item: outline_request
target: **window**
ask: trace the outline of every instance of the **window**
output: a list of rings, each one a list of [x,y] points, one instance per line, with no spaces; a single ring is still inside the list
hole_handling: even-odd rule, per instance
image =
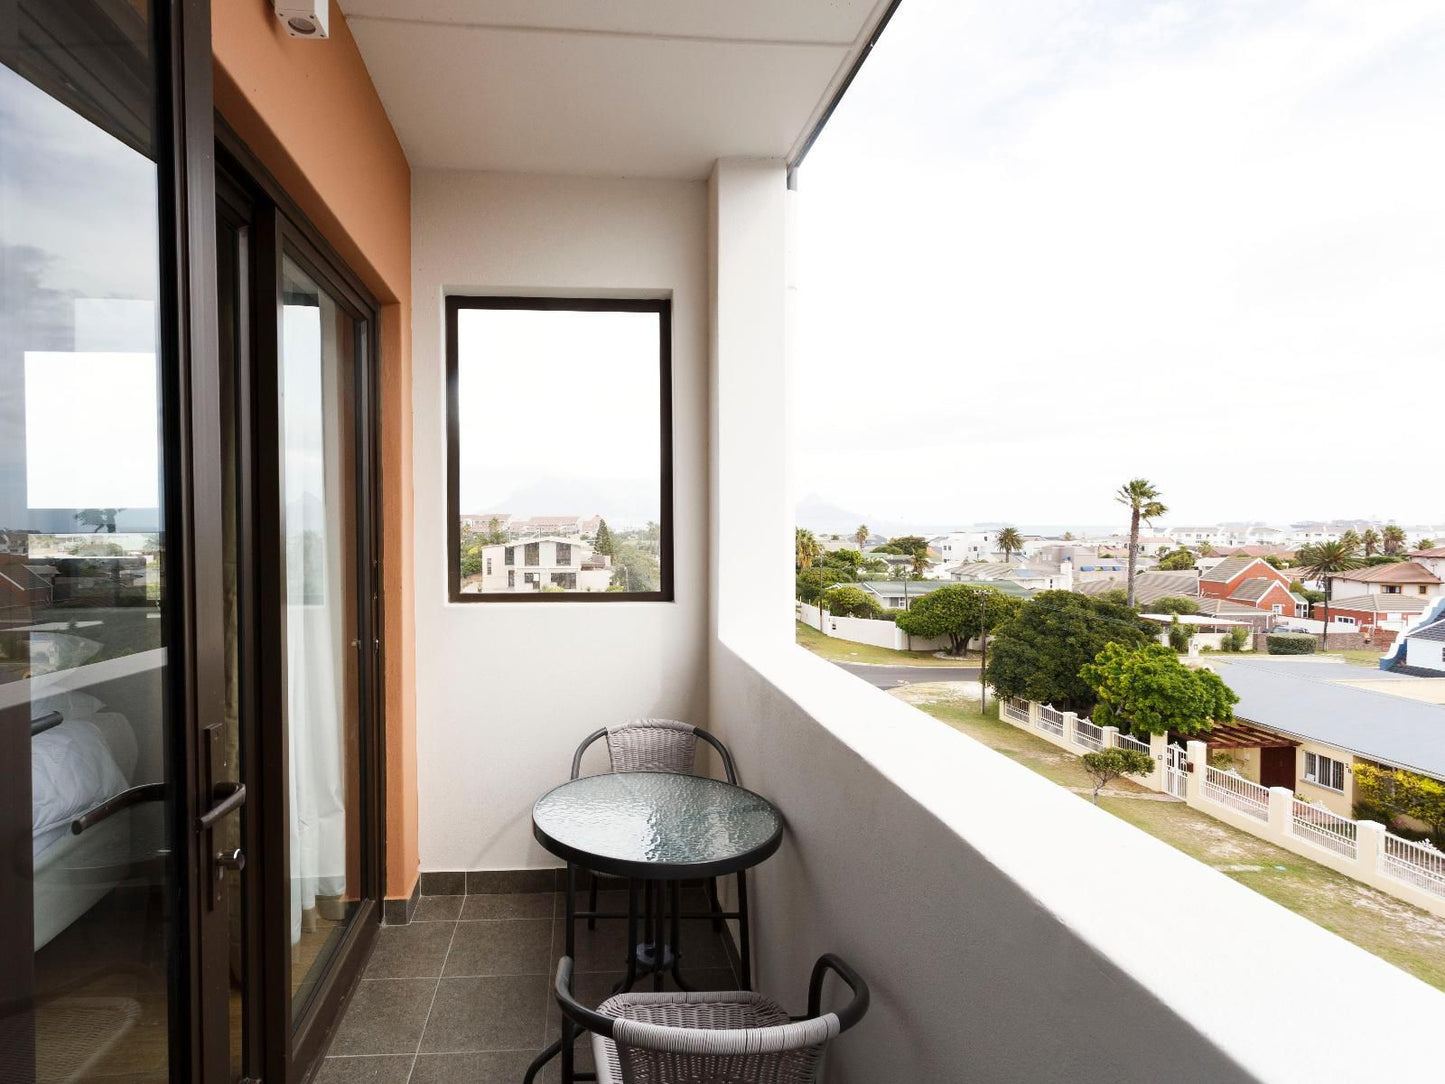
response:
[[[1280,604],[1272,604],[1272,612],[1276,615],[1282,615],[1283,611],[1283,606]]]
[[[577,575],[575,572],[567,573],[557,573],[555,572],[550,575],[551,584],[564,590],[576,590],[577,584]]]
[[[1333,619],[1335,623],[1350,625],[1355,625],[1359,622],[1353,617],[1349,616],[1335,616]]]
[[[1418,586],[1418,593],[1422,595],[1428,594],[1428,587],[1424,585]]]
[[[446,300],[446,330],[448,409],[449,591],[452,601],[672,601],[672,547],[671,301],[666,300],[473,297],[453,296]],[[519,590],[460,575],[463,523],[504,517],[512,538],[538,539],[524,543],[523,565],[542,568],[541,540],[553,544],[555,566],[578,570],[548,581],[524,578],[524,585],[547,583],[549,590]],[[546,374],[549,390],[506,396],[494,394],[499,382],[519,374]],[[505,564],[517,564],[513,546],[507,547]]]
[[[1305,780],[1320,787],[1343,792],[1345,768],[1342,762],[1311,752],[1305,752]]]
[[[1385,594],[1398,594],[1402,592],[1402,588],[1398,585],[1385,585],[1383,590]]]
[[[504,552],[504,561],[505,565],[511,566],[515,565],[515,546],[506,546]]]
[[[509,589],[515,588],[515,570],[508,570],[507,575],[507,585]]]
[[[489,576],[492,574],[492,558],[488,557],[485,561],[485,574]]]

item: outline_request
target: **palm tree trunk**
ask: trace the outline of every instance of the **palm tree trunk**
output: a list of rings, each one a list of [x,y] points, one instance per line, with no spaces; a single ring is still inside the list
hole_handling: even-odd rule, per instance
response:
[[[1132,607],[1135,602],[1135,582],[1137,559],[1140,516],[1140,512],[1137,507],[1132,510],[1131,522],[1127,581],[1127,605]]]

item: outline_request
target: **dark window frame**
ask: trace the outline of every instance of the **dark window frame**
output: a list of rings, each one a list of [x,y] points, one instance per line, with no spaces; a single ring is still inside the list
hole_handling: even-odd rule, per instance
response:
[[[452,295],[445,298],[446,425],[447,437],[448,593],[451,603],[532,603],[675,602],[674,583],[673,415],[672,392],[672,303],[670,298],[584,298]],[[653,313],[659,317],[659,542],[660,590],[652,592],[525,592],[461,593],[460,552],[458,383],[458,313],[464,309]]]

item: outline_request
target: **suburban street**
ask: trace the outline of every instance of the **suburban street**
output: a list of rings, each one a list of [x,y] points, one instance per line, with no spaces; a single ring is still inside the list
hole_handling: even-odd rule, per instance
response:
[[[930,682],[977,681],[979,676],[979,667],[908,666],[876,665],[845,663],[835,664],[879,688],[894,688],[901,684],[910,684]]]

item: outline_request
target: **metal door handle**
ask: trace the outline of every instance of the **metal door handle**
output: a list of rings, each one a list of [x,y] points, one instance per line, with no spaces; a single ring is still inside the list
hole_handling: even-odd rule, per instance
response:
[[[229,851],[222,851],[217,853],[215,857],[216,864],[221,867],[239,872],[245,869],[246,859],[244,853],[239,847]]]
[[[214,796],[224,796],[221,801],[198,818],[197,829],[203,831],[212,828],[218,820],[245,805],[247,797],[246,786],[239,782],[217,784],[214,790]]]

